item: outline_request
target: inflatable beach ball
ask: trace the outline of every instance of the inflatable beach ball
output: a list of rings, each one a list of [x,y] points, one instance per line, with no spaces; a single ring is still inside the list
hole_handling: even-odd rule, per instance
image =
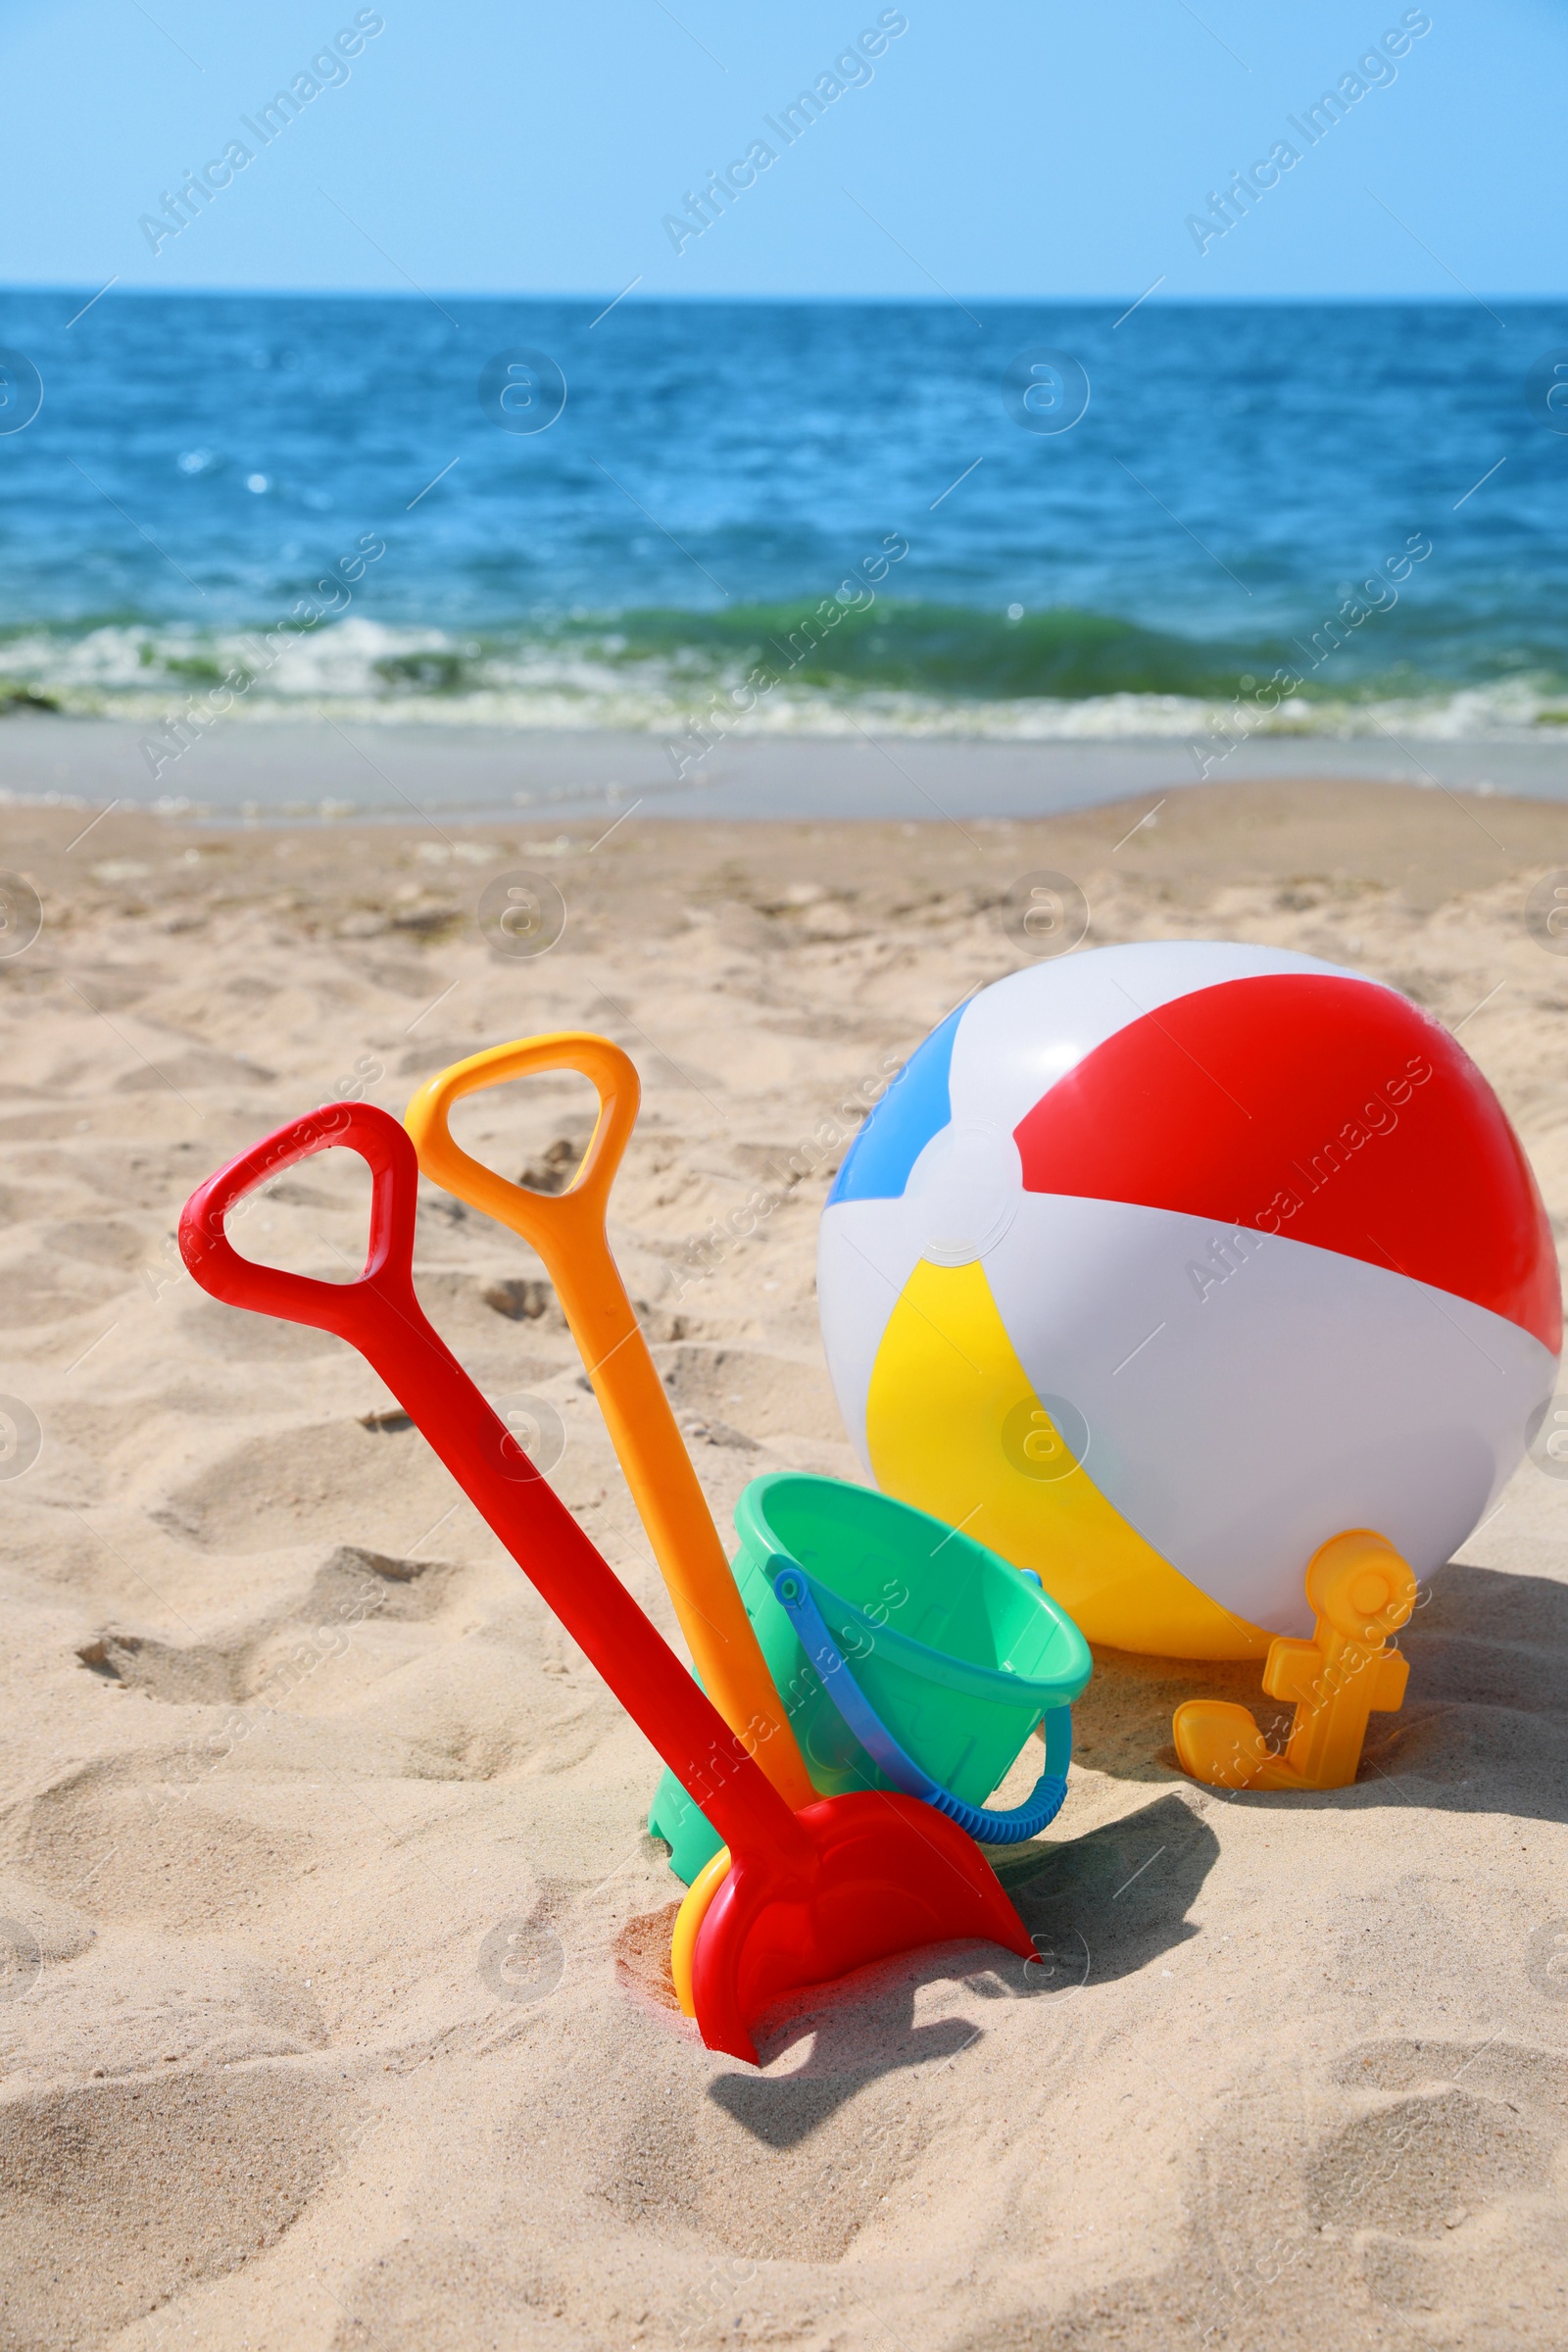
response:
[[[1423,1577],[1442,1564],[1490,1510],[1553,1390],[1562,1337],[1559,1281],[1549,1226],[1525,1154],[1490,1086],[1447,1031],[1394,989],[1305,956],[1241,945],[1180,942],[1104,948],[1035,965],[983,990],[927,1038],[856,1137],[823,1212],[818,1299],[828,1366],[847,1425],[875,1483],[1033,1570],[1093,1641],[1194,1659],[1260,1655],[1274,1634],[1309,1634],[1303,1572],[1317,1546],[1344,1530],[1380,1531]]]

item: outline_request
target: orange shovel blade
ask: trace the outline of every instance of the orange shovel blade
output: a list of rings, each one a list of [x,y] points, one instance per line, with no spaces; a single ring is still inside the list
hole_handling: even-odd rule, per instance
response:
[[[947,1817],[906,1795],[875,1790],[821,1799],[795,1816],[810,1846],[806,1858],[786,1860],[760,1848],[739,1855],[703,1920],[692,1959],[692,1992],[704,2043],[754,2065],[759,2063],[750,2028],[768,2006],[786,1992],[832,1981],[866,1964],[926,1945],[976,1938],[993,1941],[1026,1959],[1035,1957],[1032,1941],[989,1865],[968,1836]]]

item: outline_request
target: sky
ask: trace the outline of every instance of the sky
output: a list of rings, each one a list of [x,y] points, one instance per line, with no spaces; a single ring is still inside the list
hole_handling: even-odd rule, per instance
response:
[[[1130,0],[1114,9],[1049,0],[796,0],[787,10],[710,0],[601,0],[591,8],[517,6],[514,0],[387,0],[380,10],[322,0],[0,0],[0,70],[10,103],[1,283],[79,288],[249,289],[747,296],[1212,298],[1560,294],[1565,286],[1561,107],[1568,80],[1568,11],[1559,0],[1440,0],[1410,11],[1391,0]],[[159,236],[164,195],[237,142],[253,155],[193,218]],[[1285,142],[1300,155],[1227,223],[1208,197]],[[704,225],[685,199],[760,143],[775,156]],[[242,122],[301,76],[323,84],[265,145]],[[1313,145],[1290,123],[1348,75],[1364,89]],[[841,88],[791,143],[767,122],[824,77]],[[1415,24],[1403,53],[1358,74],[1356,62]]]

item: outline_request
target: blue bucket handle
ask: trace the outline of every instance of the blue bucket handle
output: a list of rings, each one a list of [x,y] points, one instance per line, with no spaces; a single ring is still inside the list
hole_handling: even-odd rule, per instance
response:
[[[989,1844],[1007,1845],[1033,1838],[1054,1820],[1066,1796],[1065,1777],[1047,1771],[1023,1804],[1007,1810],[973,1806],[934,1781],[907,1754],[885,1726],[852,1674],[818,1608],[803,1569],[786,1555],[774,1554],[767,1564],[772,1587],[828,1696],[849,1729],[888,1780],[903,1792],[926,1801],[955,1821],[973,1838]]]

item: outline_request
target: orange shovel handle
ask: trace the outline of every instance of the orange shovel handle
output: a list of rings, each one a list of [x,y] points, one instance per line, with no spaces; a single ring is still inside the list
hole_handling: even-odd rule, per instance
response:
[[[405,1118],[423,1174],[468,1204],[484,1211],[527,1241],[544,1263],[583,1359],[696,1667],[713,1703],[794,1810],[816,1801],[816,1794],[736,1587],[702,1489],[609,1247],[606,1218],[611,1188],[637,1116],[641,1087],[631,1059],[609,1040],[590,1032],[562,1032],[521,1040],[474,1054],[429,1080],[413,1098]],[[472,1159],[450,1136],[450,1107],[463,1097],[514,1078],[565,1070],[579,1072],[596,1087],[600,1113],[585,1155],[567,1191],[554,1198],[530,1192]]]

